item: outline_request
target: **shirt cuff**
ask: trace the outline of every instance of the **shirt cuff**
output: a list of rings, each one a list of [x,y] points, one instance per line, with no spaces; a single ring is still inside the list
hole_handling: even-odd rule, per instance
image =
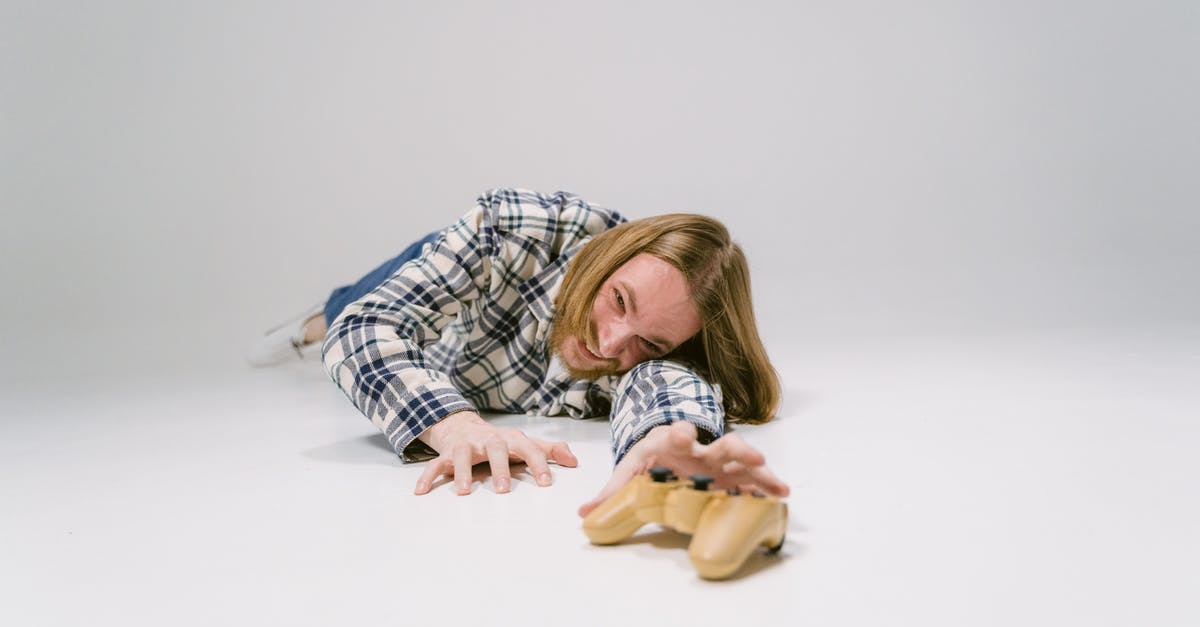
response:
[[[612,424],[614,463],[619,463],[634,445],[655,427],[685,420],[697,426],[699,442],[708,443],[723,435],[724,413],[720,385],[710,385],[695,372],[679,363],[661,360],[651,360],[635,366],[622,378],[615,391],[611,420]]]
[[[384,431],[393,449],[405,463],[424,461],[435,457],[439,454],[417,437],[446,416],[461,411],[477,411],[476,407],[468,401],[453,387],[448,385],[423,387],[411,390],[406,402],[390,424],[384,427]]]

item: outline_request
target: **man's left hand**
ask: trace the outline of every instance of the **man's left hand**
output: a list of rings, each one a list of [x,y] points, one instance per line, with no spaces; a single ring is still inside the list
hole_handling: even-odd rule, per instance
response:
[[[787,497],[790,489],[765,466],[765,457],[736,434],[728,434],[707,445],[698,443],[696,426],[688,422],[681,421],[655,427],[641,440],[634,445],[614,469],[611,479],[595,498],[580,507],[577,513],[584,517],[637,475],[655,466],[666,466],[681,478],[696,474],[713,476],[713,489],[737,488],[747,492],[756,490],[778,497]]]

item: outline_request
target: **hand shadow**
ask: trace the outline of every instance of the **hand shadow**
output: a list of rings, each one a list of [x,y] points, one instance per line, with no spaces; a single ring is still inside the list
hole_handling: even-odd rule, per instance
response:
[[[527,483],[540,488],[525,463],[520,461],[513,461],[510,465],[510,471],[511,477],[509,493],[521,489],[521,485]],[[469,492],[465,496],[474,493],[477,485],[481,487],[486,486],[492,493],[496,493],[494,486],[487,479],[492,475],[489,461],[483,461],[472,466],[472,474]],[[431,483],[430,493],[447,484],[453,484],[453,478],[442,474]],[[551,467],[558,466],[552,462],[549,462]]]
[[[301,452],[304,456],[319,461],[355,464],[397,466],[404,464],[396,455],[386,437],[382,432],[366,436],[360,436],[312,448]],[[380,455],[378,451],[385,451],[388,455]]]

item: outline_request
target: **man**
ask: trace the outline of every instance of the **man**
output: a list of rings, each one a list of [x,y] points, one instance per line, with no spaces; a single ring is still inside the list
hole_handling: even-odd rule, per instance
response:
[[[716,487],[737,487],[785,496],[789,489],[766,468],[763,456],[735,435],[724,435],[724,419],[758,423],[771,419],[778,404],[779,384],[754,325],[746,258],[719,222],[701,215],[673,214],[629,222],[613,210],[594,206],[565,191],[549,195],[525,189],[499,188],[486,191],[468,214],[424,246],[377,287],[336,311],[325,310],[328,325],[321,352],[326,370],[353,403],[386,434],[395,451],[407,462],[431,460],[415,485],[415,494],[426,494],[440,475],[452,476],[459,494],[470,494],[471,466],[488,461],[497,493],[510,491],[510,462],[524,461],[540,486],[551,485],[549,462],[574,468],[578,462],[565,442],[551,443],[492,426],[479,416],[478,409],[584,417],[611,414],[615,467],[609,483],[578,512],[583,516],[638,473],[653,465],[670,466],[681,476],[698,472],[714,476]]]

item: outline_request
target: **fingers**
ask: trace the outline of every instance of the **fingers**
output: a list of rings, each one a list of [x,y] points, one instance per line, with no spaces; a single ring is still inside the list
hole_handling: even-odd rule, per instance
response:
[[[432,482],[442,475],[450,472],[453,467],[451,460],[445,456],[440,456],[429,463],[426,467],[424,471],[417,480],[414,494],[419,495],[427,494],[431,490]]]
[[[735,487],[744,492],[760,491],[778,497],[787,497],[791,489],[764,465],[752,466],[746,466],[737,461],[725,463],[721,469],[727,479],[721,482]]]
[[[585,517],[593,510],[632,479],[637,473],[638,467],[634,464],[626,464],[624,459],[614,470],[612,475],[609,481],[593,499],[580,507],[578,513],[580,517]]]
[[[454,474],[454,481],[458,495],[466,495],[470,493],[470,488],[472,480],[472,474],[471,469],[472,465],[471,452],[470,448],[464,445],[461,445],[454,448],[452,453]]]
[[[416,482],[414,493],[420,495],[429,493],[438,477],[444,475],[452,478],[457,495],[465,495],[471,492],[473,465],[486,460],[492,470],[493,485],[497,493],[510,493],[512,486],[512,472],[510,466],[515,459],[523,460],[538,486],[549,486],[553,482],[549,466],[550,461],[566,467],[578,466],[578,459],[565,442],[550,442],[529,438],[516,429],[493,430],[473,442],[469,438],[454,444],[428,464]]]
[[[764,465],[749,467],[748,471],[754,482],[768,493],[777,497],[785,497],[789,495],[790,491],[789,487],[777,477]]]
[[[581,518],[585,518],[588,514],[602,503],[609,496],[602,493],[595,497],[590,501],[580,506],[577,512]]]
[[[746,466],[760,466],[765,464],[765,457],[736,434],[730,434],[720,438],[707,447],[702,454],[708,457],[709,461],[715,464],[723,464],[731,462],[738,462]]]
[[[554,461],[561,466],[570,467],[576,467],[578,464],[578,460],[571,450],[566,442],[559,441],[552,444],[546,452],[549,459]]]
[[[510,491],[511,473],[510,469],[509,448],[506,442],[502,438],[496,437],[489,440],[486,445],[486,451],[492,474],[493,485],[497,493],[506,493]]]
[[[671,425],[669,444],[673,452],[680,455],[691,446],[691,457],[711,472],[719,469],[718,478],[721,483],[730,486],[743,486],[779,497],[786,497],[791,490],[766,466],[765,456],[747,443],[737,434],[728,434],[707,445],[702,445],[695,441],[697,431],[693,424],[681,421]]]
[[[666,458],[674,457],[680,460],[691,460],[708,469],[717,469],[729,464],[736,464],[740,467],[764,466],[765,457],[736,434],[728,434],[707,445],[700,444],[697,440],[697,429],[691,422],[679,421],[670,425],[667,437],[667,449],[664,453]]]
[[[546,454],[536,443],[528,439],[523,439],[514,444],[513,448],[525,462],[530,472],[539,486],[549,486],[552,482]]]
[[[668,433],[668,442],[671,449],[678,454],[684,455],[689,454],[696,455],[702,450],[700,445],[697,440],[697,431],[695,425],[687,421],[678,421],[670,425]]]
[[[538,446],[549,461],[553,461],[559,465],[567,467],[576,467],[578,464],[578,460],[571,450],[566,442],[561,441],[555,442],[551,442],[534,438],[529,438],[529,440]]]

